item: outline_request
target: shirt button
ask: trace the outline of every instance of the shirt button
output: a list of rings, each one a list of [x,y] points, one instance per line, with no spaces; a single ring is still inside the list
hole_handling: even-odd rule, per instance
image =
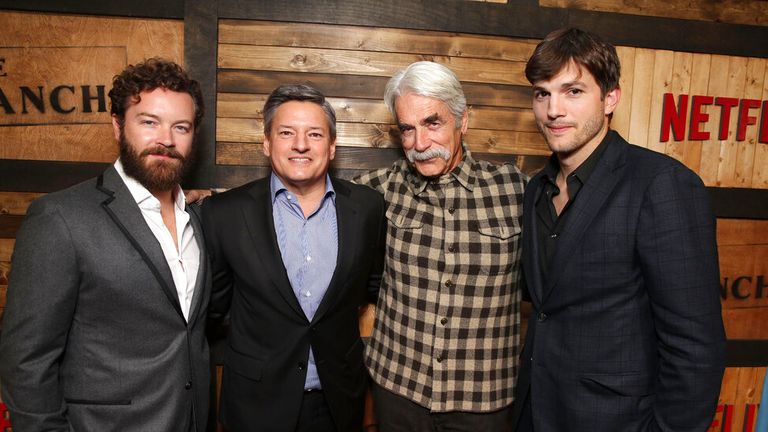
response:
[[[185,384],[185,389],[189,390],[190,389],[192,388],[192,383],[193,382],[189,381]]]
[[[447,280],[444,285],[448,288],[450,288],[454,287],[454,283],[450,280]]]
[[[446,317],[443,317],[440,321],[441,324],[443,325],[447,324],[448,320]]]

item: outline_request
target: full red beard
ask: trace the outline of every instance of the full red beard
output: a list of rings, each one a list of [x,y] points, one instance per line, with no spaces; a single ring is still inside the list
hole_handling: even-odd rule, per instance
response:
[[[192,157],[186,157],[174,149],[160,145],[137,152],[134,147],[126,138],[122,130],[119,141],[120,157],[125,173],[136,180],[151,192],[173,190],[182,180],[189,170]],[[172,158],[165,160],[160,159],[154,160],[148,159],[149,155],[160,155]],[[193,150],[190,155],[194,154]]]

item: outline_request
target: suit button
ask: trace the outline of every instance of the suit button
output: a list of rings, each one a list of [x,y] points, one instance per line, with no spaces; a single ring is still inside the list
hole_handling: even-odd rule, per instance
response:
[[[306,367],[306,363],[304,362],[299,362],[298,364],[298,368],[300,371],[305,369]]]
[[[448,247],[448,251],[452,253],[456,251],[456,247],[455,245],[451,245]]]
[[[444,285],[448,288],[450,288],[454,287],[454,283],[450,280],[447,280]]]
[[[189,381],[185,384],[185,389],[189,390],[190,389],[192,388],[192,383],[193,382]]]
[[[436,357],[436,361],[439,363],[441,363],[443,359],[442,355],[438,354]]]
[[[441,324],[443,325],[447,324],[448,320],[447,318],[443,317],[440,321]]]
[[[541,312],[538,315],[538,321],[541,322],[545,321],[548,317],[547,313]]]
[[[455,208],[451,207],[448,210],[448,211],[450,214],[454,214],[455,210]]]

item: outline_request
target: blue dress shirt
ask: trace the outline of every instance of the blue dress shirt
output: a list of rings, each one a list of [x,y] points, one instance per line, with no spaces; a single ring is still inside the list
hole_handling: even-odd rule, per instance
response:
[[[335,194],[330,178],[326,175],[326,192],[317,209],[305,218],[296,196],[288,190],[277,176],[273,173],[270,182],[274,225],[283,263],[294,292],[308,320],[311,321],[321,302],[335,270],[338,252],[338,236]],[[310,348],[304,389],[320,389],[321,385],[312,349]]]

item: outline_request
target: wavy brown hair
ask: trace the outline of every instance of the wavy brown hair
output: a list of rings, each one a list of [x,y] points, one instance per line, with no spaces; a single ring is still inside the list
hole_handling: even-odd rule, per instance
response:
[[[547,35],[543,41],[538,44],[533,54],[528,61],[525,70],[526,77],[531,84],[541,81],[549,80],[556,75],[572,61],[590,72],[601,89],[601,93],[603,97],[609,92],[619,87],[620,71],[620,62],[615,47],[605,42],[597,35],[575,28],[555,30]]]
[[[175,62],[156,57],[134,65],[129,65],[119,74],[114,77],[112,88],[108,94],[111,101],[111,113],[117,117],[119,123],[123,126],[126,109],[131,105],[141,102],[140,93],[161,88],[182,93],[188,93],[193,99],[195,110],[194,126],[196,132],[204,113],[203,98],[199,83],[193,79]]]

